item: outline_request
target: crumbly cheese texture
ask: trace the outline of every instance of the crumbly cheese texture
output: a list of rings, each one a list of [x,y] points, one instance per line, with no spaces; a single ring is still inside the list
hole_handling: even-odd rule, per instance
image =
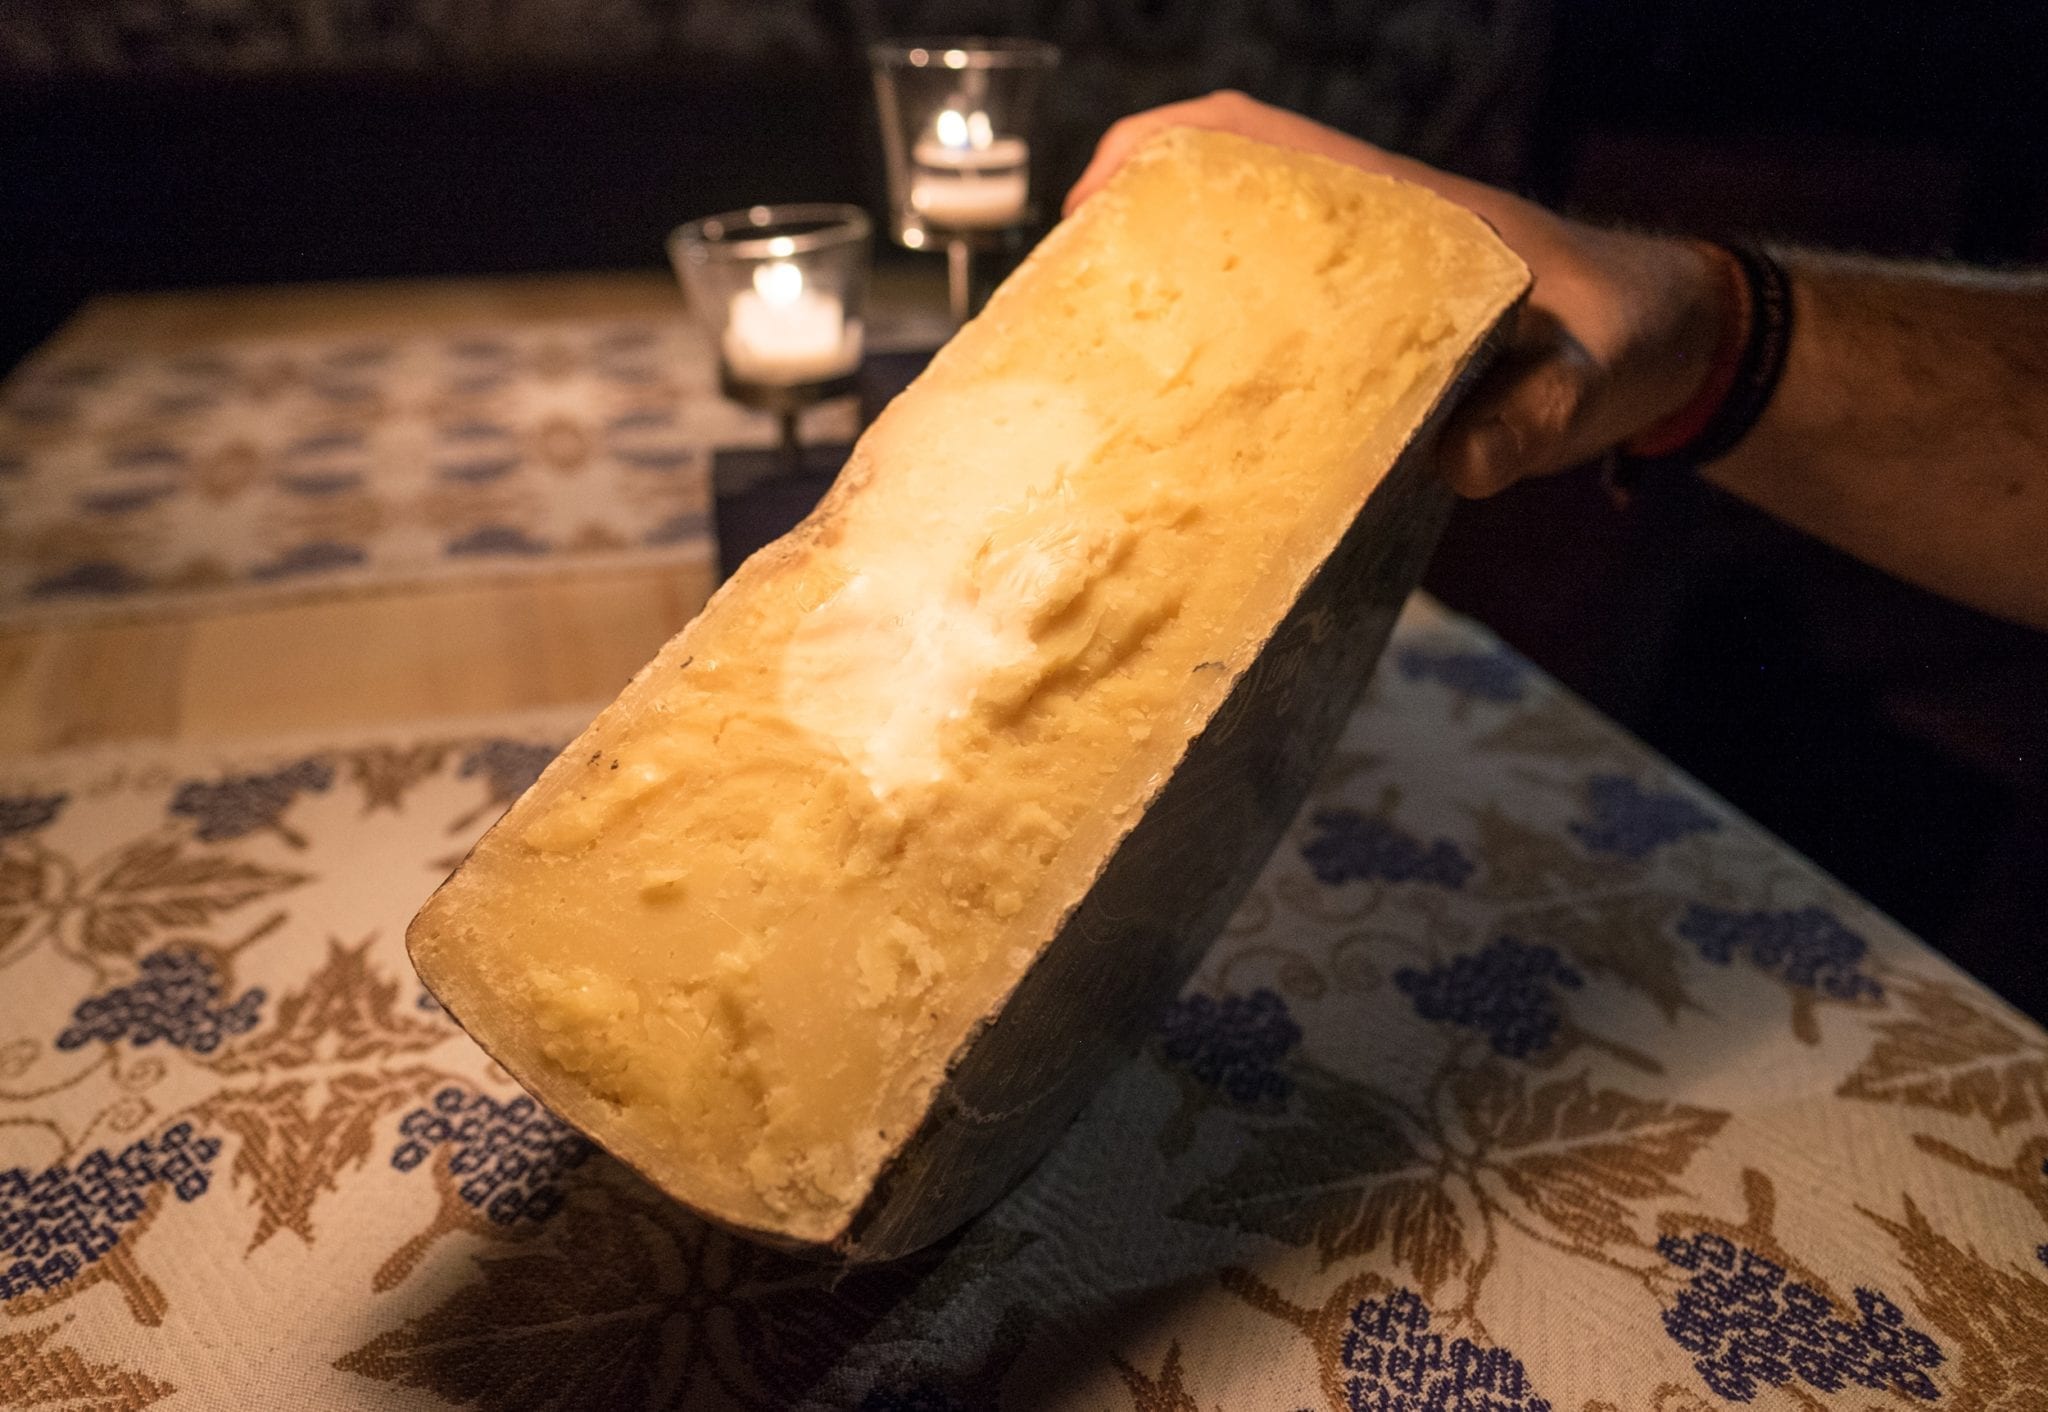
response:
[[[545,1100],[682,1200],[723,1221],[801,1241],[833,1240],[930,1105],[948,1061],[1017,982],[1407,440],[1475,339],[1523,289],[1527,275],[1480,220],[1416,188],[1222,134],[1174,131],[1152,142],[1035,253],[862,438],[832,495],[802,528],[754,558],[545,774],[423,911],[409,937],[419,971],[481,1042]]]

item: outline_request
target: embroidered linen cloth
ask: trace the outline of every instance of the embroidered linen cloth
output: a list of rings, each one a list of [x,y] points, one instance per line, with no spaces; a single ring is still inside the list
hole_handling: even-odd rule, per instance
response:
[[[952,1242],[906,1263],[840,1274],[757,1249],[695,1222],[534,1105],[441,1014],[407,969],[400,931],[419,901],[581,722],[576,715],[204,756],[42,757],[0,769],[0,1405],[78,1408],[803,1408],[1377,1409],[1381,1412],[1695,1412],[1718,1408],[2048,1408],[2048,1036],[1526,665],[1475,625],[1414,602],[1339,753],[1243,909],[1141,1056],[1118,1073],[1030,1180]]]
[[[37,357],[0,387],[0,623],[355,591],[443,578],[706,560],[711,552],[709,474],[712,449],[773,446],[775,421],[723,399],[703,334],[679,318],[527,323],[418,335],[223,340],[177,353]],[[808,433],[831,441],[850,438],[856,414],[843,402],[810,413]]]

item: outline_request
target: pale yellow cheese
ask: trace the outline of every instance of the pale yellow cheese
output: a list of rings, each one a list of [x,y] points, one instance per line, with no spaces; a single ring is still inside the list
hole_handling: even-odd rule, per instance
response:
[[[551,768],[421,914],[409,937],[422,976],[490,1051],[548,1102],[681,1199],[723,1222],[804,1242],[833,1241],[929,1106],[947,1064],[1031,962],[1376,482],[1482,332],[1521,293],[1527,275],[1480,221],[1418,189],[1225,135],[1175,131],[1155,141],[1042,246],[863,437],[832,496],[800,530],[756,557]]]

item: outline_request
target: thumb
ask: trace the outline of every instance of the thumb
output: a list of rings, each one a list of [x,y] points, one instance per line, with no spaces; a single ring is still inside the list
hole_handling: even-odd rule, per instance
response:
[[[1438,444],[1437,459],[1440,473],[1458,495],[1473,499],[1485,498],[1506,488],[1520,478],[1521,440],[1516,428],[1495,414],[1479,419],[1457,417],[1445,429]]]
[[[1571,433],[1581,417],[1597,370],[1574,341],[1546,342],[1542,345],[1511,348],[1452,413],[1439,442],[1437,456],[1440,471],[1458,494],[1475,499],[1492,495],[1525,478],[1555,471],[1568,464]]]

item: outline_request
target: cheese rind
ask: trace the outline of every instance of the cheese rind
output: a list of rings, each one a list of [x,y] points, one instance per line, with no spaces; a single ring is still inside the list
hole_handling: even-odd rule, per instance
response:
[[[1442,496],[1423,474],[1388,474],[1527,283],[1526,272],[1477,219],[1415,188],[1222,134],[1174,131],[1156,140],[1046,241],[861,440],[830,497],[799,530],[753,558],[522,798],[414,922],[408,940],[423,978],[486,1047],[543,1099],[674,1195],[718,1221],[786,1243],[853,1254],[890,1255],[941,1235],[1035,1157],[1150,1004],[1175,983],[1271,845],[1426,551]]]

